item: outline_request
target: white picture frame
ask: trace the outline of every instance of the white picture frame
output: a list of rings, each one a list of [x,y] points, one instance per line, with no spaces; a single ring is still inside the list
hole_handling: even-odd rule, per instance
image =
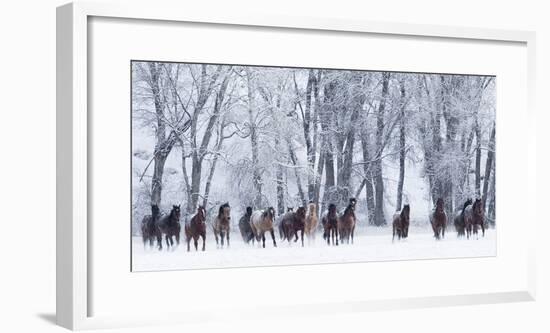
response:
[[[196,312],[195,316],[184,315],[154,314],[148,317],[127,315],[102,316],[91,313],[91,289],[95,287],[89,279],[89,262],[92,255],[87,247],[90,240],[88,217],[93,213],[88,210],[89,155],[88,124],[88,55],[88,20],[93,17],[117,18],[213,24],[234,25],[250,28],[263,27],[378,34],[382,36],[393,35],[411,37],[426,37],[475,40],[481,42],[510,42],[525,45],[527,52],[527,104],[525,110],[528,124],[526,141],[528,145],[526,166],[528,190],[531,197],[536,197],[535,150],[535,32],[498,30],[472,28],[358,21],[331,18],[299,17],[276,15],[254,15],[240,16],[234,13],[203,12],[187,4],[171,4],[161,5],[153,3],[117,4],[78,2],[57,8],[57,233],[57,284],[57,324],[70,329],[85,329],[185,322],[201,322],[206,320],[221,319],[232,314]],[[338,302],[338,312],[439,306],[522,301],[535,300],[535,266],[534,235],[532,242],[526,242],[527,265],[521,269],[527,282],[525,288],[487,293],[470,293],[449,295]],[[280,314],[305,315],[325,313],[333,303],[315,303],[306,308],[294,305],[285,306],[275,305],[269,307],[269,316]],[[535,219],[530,219],[525,223],[534,223]],[[263,312],[256,310],[261,317]]]

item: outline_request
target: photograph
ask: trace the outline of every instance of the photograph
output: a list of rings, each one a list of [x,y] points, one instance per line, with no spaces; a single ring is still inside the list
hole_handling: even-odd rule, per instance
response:
[[[497,232],[495,187],[496,171],[496,76],[464,73],[423,73],[417,72],[271,66],[131,60],[130,64],[131,188],[131,272],[347,263],[411,260],[492,257],[497,255]]]

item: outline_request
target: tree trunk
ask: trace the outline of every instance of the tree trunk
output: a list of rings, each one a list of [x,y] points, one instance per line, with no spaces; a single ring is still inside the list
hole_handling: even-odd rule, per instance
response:
[[[368,215],[368,220],[370,225],[374,225],[374,216],[375,206],[373,185],[372,172],[372,164],[370,161],[370,154],[369,149],[368,136],[366,130],[366,126],[362,126],[361,135],[363,158],[363,165],[365,176],[364,174],[365,180],[366,196]]]
[[[376,135],[377,151],[377,155],[373,164],[374,168],[373,169],[375,185],[375,197],[376,203],[374,215],[374,224],[377,226],[381,226],[386,224],[384,210],[384,188],[383,177],[382,162],[381,158],[383,153],[383,144],[382,140],[384,133],[384,118],[386,99],[388,94],[388,90],[390,75],[389,71],[382,74],[382,95],[377,114],[377,131]]]
[[[262,207],[262,183],[261,176],[259,168],[259,149],[258,134],[256,126],[254,119],[255,105],[255,99],[254,94],[255,90],[254,85],[252,74],[248,66],[246,71],[247,75],[248,103],[250,134],[252,153],[253,182],[253,184],[255,191],[254,208],[258,208]]]
[[[482,197],[484,210],[486,208],[486,204],[489,187],[489,183],[491,175],[491,171],[493,167],[494,152],[495,140],[495,133],[496,129],[493,123],[493,128],[491,132],[488,149],[485,170],[483,189],[483,193]]]
[[[405,141],[405,85],[403,79],[400,82],[401,103],[400,116],[400,125],[399,148],[400,152],[399,159],[399,163],[400,169],[397,190],[396,211],[400,211],[402,207],[402,201],[404,181],[405,171],[405,159],[406,155],[405,146],[406,142]]]

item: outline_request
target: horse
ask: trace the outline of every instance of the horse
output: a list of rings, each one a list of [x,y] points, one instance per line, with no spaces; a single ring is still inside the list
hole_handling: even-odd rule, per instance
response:
[[[251,228],[250,224],[250,220],[252,213],[252,207],[246,207],[246,211],[245,215],[242,216],[239,221],[239,229],[244,242],[249,243],[250,241],[254,242],[254,234]]]
[[[324,231],[323,238],[326,240],[328,245],[330,245],[332,237],[332,244],[338,245],[338,227],[337,229],[338,220],[336,206],[335,204],[331,203],[328,208],[328,212],[322,219],[322,223]]]
[[[180,239],[181,226],[179,222],[180,218],[180,205],[173,205],[170,214],[162,217],[157,220],[156,226],[158,230],[157,236],[157,240],[159,244],[159,249],[162,250],[162,235],[165,235],[165,239],[167,248],[168,250],[174,243],[172,237],[175,236],[177,244],[179,245]]]
[[[294,241],[295,243],[299,239],[298,235],[298,231],[301,231],[301,243],[303,247],[304,245],[303,237],[305,231],[306,209],[305,207],[300,207],[294,212],[289,212],[284,215],[281,220],[279,225],[282,227],[283,233],[283,239],[287,239],[290,242],[294,235],[295,238]]]
[[[398,241],[402,238],[408,238],[408,231],[410,219],[410,207],[407,203],[403,208],[400,213],[396,212],[393,217],[393,230],[392,243],[396,235],[398,236]]]
[[[356,223],[355,208],[356,202],[355,198],[351,198],[348,205],[344,211],[343,215],[340,216],[337,222],[337,226],[338,232],[340,236],[340,241],[342,244],[345,242],[349,244],[351,237],[351,242],[353,245],[354,231]]]
[[[305,220],[305,233],[308,238],[308,241],[315,240],[317,225],[318,225],[317,210],[315,203],[311,202],[310,202],[308,206],[308,214]]]
[[[230,212],[230,206],[228,202],[220,206],[218,214],[214,220],[212,227],[213,227],[213,231],[215,238],[217,246],[218,246],[218,235],[221,239],[221,246],[223,249],[224,243],[224,236],[227,240],[227,247],[231,246],[230,245],[230,236],[229,238],[231,221]]]
[[[447,216],[444,209],[444,202],[442,198],[438,198],[436,205],[436,209],[430,217],[432,228],[434,233],[434,237],[438,240],[441,238],[444,238],[447,221]]]
[[[457,237],[460,237],[465,236],[465,227],[464,216],[464,212],[466,208],[467,207],[473,203],[472,199],[470,198],[465,201],[465,202],[461,210],[455,214],[454,223],[455,228],[457,232]]]
[[[206,225],[206,212],[204,206],[199,206],[196,213],[189,222],[185,224],[185,230],[187,246],[187,251],[190,252],[190,240],[193,239],[196,251],[198,251],[198,240],[200,236],[202,239],[202,251],[205,251],[205,247]]]
[[[275,215],[275,211],[273,207],[270,207],[263,211],[257,210],[253,212],[250,218],[250,225],[255,237],[258,242],[262,239],[262,247],[265,248],[265,232],[269,231],[271,235],[273,242],[274,247],[277,247],[276,243],[275,238],[273,226],[274,222],[273,222]]]
[[[477,237],[478,231],[478,227],[481,227],[483,235],[483,237],[485,232],[484,219],[484,213],[483,204],[481,199],[476,199],[474,203],[466,208],[464,211],[464,221],[467,239],[472,235],[472,228],[474,233]]]
[[[141,225],[141,229],[144,247],[146,247],[147,242],[149,242],[150,247],[153,247],[154,241],[158,236],[158,230],[156,227],[156,222],[160,215],[160,211],[158,205],[155,204],[151,205],[152,215],[147,215],[143,217]]]
[[[277,218],[277,223],[280,239],[283,240],[285,239],[285,233],[284,228],[282,222],[281,224],[283,217],[284,219],[285,214],[281,215]],[[286,213],[290,213],[294,211],[294,207],[287,207],[287,209]]]

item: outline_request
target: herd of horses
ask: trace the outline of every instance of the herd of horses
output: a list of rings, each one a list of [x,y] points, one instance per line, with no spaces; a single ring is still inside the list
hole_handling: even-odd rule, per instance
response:
[[[247,207],[244,215],[240,218],[238,225],[243,241],[248,244],[258,242],[265,249],[266,233],[270,235],[273,243],[273,247],[277,247],[275,228],[277,227],[280,239],[291,243],[300,240],[302,248],[304,244],[304,235],[311,241],[315,241],[318,226],[317,205],[311,202],[306,206],[302,206],[295,210],[291,207],[287,207],[287,212],[276,218],[274,207],[269,207],[263,210],[255,210],[251,207]],[[174,246],[174,239],[179,245],[181,232],[180,215],[180,205],[173,205],[169,214],[162,216],[157,205],[151,205],[151,214],[144,217],[142,221],[141,229],[144,246],[148,244],[153,247],[156,240],[158,249],[162,250],[163,235],[167,248]],[[323,231],[323,238],[328,245],[353,244],[355,227],[357,223],[355,212],[357,200],[352,197],[342,213],[338,214],[336,205],[332,203],[328,205],[328,211],[321,219],[321,224]],[[458,237],[470,237],[477,234],[480,228],[485,236],[484,212],[482,199],[468,199],[454,217],[454,224]],[[200,205],[190,220],[184,223],[184,233],[188,252],[192,240],[196,251],[198,251],[199,239],[202,239],[202,251],[205,251],[207,226],[206,219],[206,209]],[[226,203],[219,207],[218,213],[210,224],[218,247],[230,246],[231,216],[231,206]],[[444,239],[448,221],[443,199],[439,198],[436,202],[435,209],[429,216],[435,240]],[[392,243],[397,235],[398,240],[408,237],[411,206],[407,204],[393,216],[392,231]]]

